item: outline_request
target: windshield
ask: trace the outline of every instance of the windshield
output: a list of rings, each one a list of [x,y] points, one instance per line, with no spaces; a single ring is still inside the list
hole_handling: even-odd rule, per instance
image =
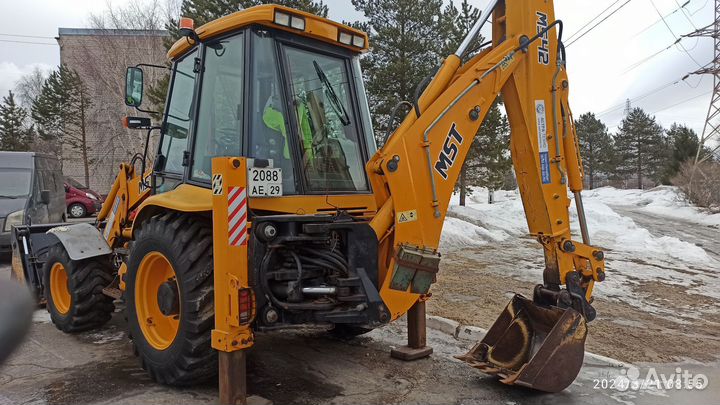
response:
[[[82,190],[87,190],[88,188],[86,186],[74,179],[69,177],[65,177],[65,182],[72,187]]]
[[[24,197],[30,195],[31,181],[31,172],[28,170],[11,170],[5,169],[0,171],[0,198],[11,198]]]
[[[312,191],[363,191],[368,190],[364,169],[363,148],[360,138],[351,100],[350,82],[346,60],[330,56],[288,47],[286,51],[290,73],[290,88],[296,115],[303,168],[307,186]]]

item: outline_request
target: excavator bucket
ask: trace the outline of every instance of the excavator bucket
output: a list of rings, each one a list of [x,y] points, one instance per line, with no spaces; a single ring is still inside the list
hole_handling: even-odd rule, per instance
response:
[[[486,334],[482,341],[478,343],[466,354],[458,358],[488,374],[500,376],[502,383],[511,385],[516,384],[547,392],[560,392],[572,383],[580,371],[584,358],[584,345],[587,333],[586,321],[580,313],[570,308],[547,307],[541,306],[520,295],[515,295],[508,305]]]

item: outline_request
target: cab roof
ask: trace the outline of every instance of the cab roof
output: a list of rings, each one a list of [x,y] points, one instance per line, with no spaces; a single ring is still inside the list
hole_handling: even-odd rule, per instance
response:
[[[217,36],[254,24],[257,24],[290,32],[298,35],[312,38],[358,52],[366,52],[368,48],[368,38],[367,33],[313,14],[274,4],[266,4],[245,9],[214,20],[197,28],[195,31],[201,40],[205,40]],[[303,18],[305,22],[305,30],[300,30],[274,23],[276,11],[294,16]],[[184,37],[175,42],[168,52],[168,56],[171,60],[180,56],[196,44],[190,38]],[[365,45],[361,48],[339,42],[341,32],[363,37]]]

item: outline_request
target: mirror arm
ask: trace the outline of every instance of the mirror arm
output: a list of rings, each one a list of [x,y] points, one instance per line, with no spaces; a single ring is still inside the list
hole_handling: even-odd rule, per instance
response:
[[[134,66],[138,68],[143,66],[148,67],[158,68],[162,69],[171,70],[170,66],[153,64],[143,63],[139,63]]]
[[[162,113],[154,111],[146,110],[142,109],[139,107],[136,106],[132,108],[134,108],[139,111],[144,113],[153,114],[162,114]]]

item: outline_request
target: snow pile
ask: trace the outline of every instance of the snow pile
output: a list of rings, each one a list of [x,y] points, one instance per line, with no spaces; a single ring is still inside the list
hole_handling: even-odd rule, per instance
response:
[[[487,189],[477,188],[472,195],[468,196],[465,207],[459,205],[459,199],[457,194],[452,197],[447,217],[445,222],[441,239],[441,247],[448,249],[471,246],[478,246],[493,242],[500,242],[528,234],[528,229],[518,191],[501,191],[495,193],[495,204],[487,204]]]
[[[668,186],[661,186],[646,190],[635,189],[623,190],[610,187],[605,187],[593,190],[583,191],[584,200],[597,200],[609,205],[622,206],[630,206],[638,208],[649,213],[671,217],[710,226],[720,226],[720,214],[709,214],[687,202],[682,194],[676,187]]]
[[[666,255],[686,262],[697,263],[702,263],[712,260],[702,248],[674,237],[662,236],[655,236],[646,229],[637,225],[632,219],[620,215],[607,205],[597,200],[584,200],[588,226],[592,243],[613,250],[620,250],[626,252],[635,252],[638,256],[651,258]],[[576,211],[571,208],[571,229],[574,235],[579,235],[580,231]]]
[[[620,190],[606,188],[597,190],[593,197],[585,199],[585,207],[590,235],[593,244],[607,249],[633,253],[636,257],[653,258],[660,256],[668,256],[688,263],[701,263],[713,260],[702,248],[674,237],[656,236],[646,229],[637,225],[632,219],[622,216],[612,209],[606,202],[611,204],[621,201],[647,202],[646,206],[669,206],[675,203],[672,197],[673,188],[655,189],[655,193],[634,191],[644,195],[640,198],[630,190]],[[452,198],[441,240],[441,247],[445,249],[461,248],[471,246],[479,246],[494,242],[501,242],[511,239],[527,236],[528,229],[523,207],[518,191],[502,191],[495,194],[496,204],[487,204],[487,189],[477,188],[467,200],[467,207],[458,206],[459,200],[456,195]],[[580,240],[580,233],[577,221],[577,214],[572,203],[571,213],[571,228],[575,239]],[[708,216],[697,211],[697,215]]]

